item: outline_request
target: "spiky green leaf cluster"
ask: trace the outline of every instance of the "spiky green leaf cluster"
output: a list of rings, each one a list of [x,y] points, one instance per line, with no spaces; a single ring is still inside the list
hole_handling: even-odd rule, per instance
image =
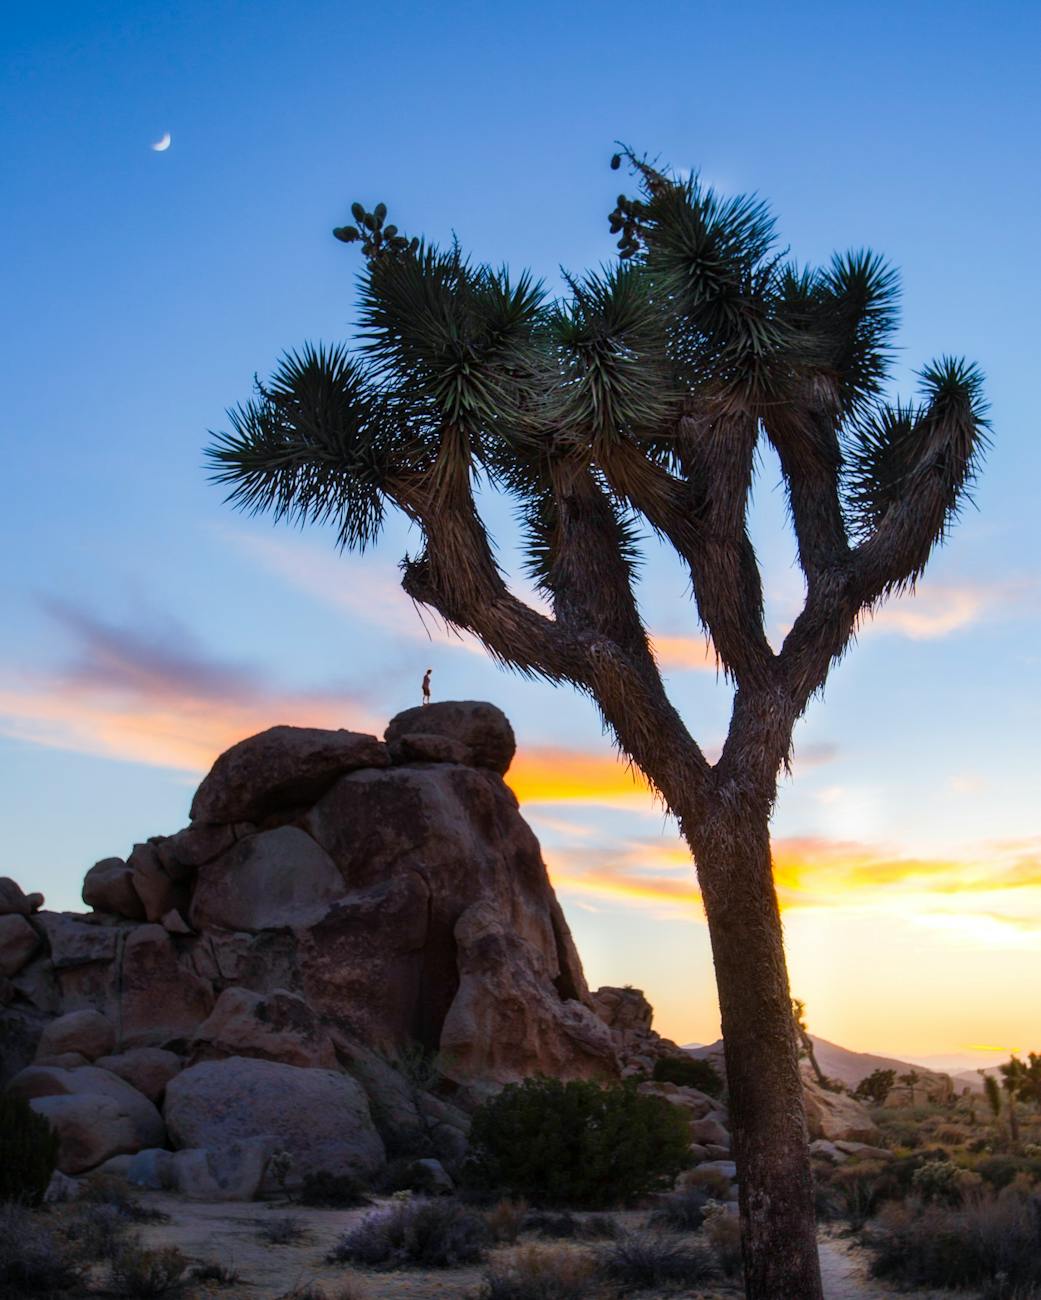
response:
[[[271,512],[276,520],[283,519],[300,524],[334,522],[343,547],[361,549],[378,536],[384,516],[383,481],[389,467],[405,449],[401,429],[387,418],[387,411],[365,376],[363,367],[340,345],[329,349],[307,345],[300,352],[287,354],[268,383],[257,382],[257,397],[227,412],[233,431],[216,434],[208,452],[215,482],[231,486],[228,500],[251,513]]]
[[[867,536],[882,523],[890,510],[914,496],[917,486],[937,485],[946,498],[946,519],[952,519],[972,487],[987,440],[987,423],[982,372],[962,359],[945,357],[920,371],[922,402],[916,405],[881,404],[860,413],[852,427],[846,481],[851,516],[860,535]]]

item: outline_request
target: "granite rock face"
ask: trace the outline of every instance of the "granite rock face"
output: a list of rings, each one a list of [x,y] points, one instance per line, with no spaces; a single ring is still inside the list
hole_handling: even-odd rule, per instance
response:
[[[465,1156],[470,1107],[492,1088],[539,1073],[567,1078],[619,1079],[680,1050],[653,1033],[650,1007],[636,989],[591,992],[534,836],[503,778],[516,751],[512,727],[494,705],[460,700],[410,710],[391,721],[383,740],[351,732],[277,726],[239,743],[218,758],[193,800],[190,825],[170,836],[157,836],[89,868],[82,890],[89,914],[45,912],[12,881],[0,881],[0,953],[12,971],[0,1000],[3,1079],[51,1116],[62,1135],[62,1171],[144,1169],[191,1194],[237,1195],[258,1185],[268,1150],[289,1149],[296,1180],[309,1171],[373,1173],[387,1157],[441,1161],[451,1177]]]

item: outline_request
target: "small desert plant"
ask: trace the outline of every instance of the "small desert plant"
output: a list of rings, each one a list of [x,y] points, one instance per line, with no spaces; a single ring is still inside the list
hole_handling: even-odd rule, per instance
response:
[[[257,1235],[268,1245],[286,1245],[306,1240],[309,1234],[301,1219],[293,1215],[279,1215],[266,1219],[257,1221],[258,1229]]]
[[[949,1159],[927,1161],[914,1171],[911,1181],[913,1190],[923,1202],[950,1205],[960,1204],[962,1197],[962,1192],[959,1179],[963,1171]]]
[[[740,1221],[723,1202],[709,1200],[704,1209],[704,1234],[723,1273],[727,1278],[738,1277],[742,1271],[742,1250]]]
[[[861,1160],[841,1165],[831,1173],[829,1183],[831,1188],[840,1198],[847,1217],[856,1225],[862,1224],[874,1211],[882,1199],[888,1186],[894,1192],[897,1188],[887,1181],[888,1168],[879,1161]]]
[[[613,1239],[621,1233],[617,1222],[611,1215],[599,1214],[580,1216],[566,1210],[558,1212],[531,1210],[525,1217],[522,1226],[524,1230],[534,1232],[545,1238],[598,1240]]]
[[[305,1283],[282,1295],[278,1300],[369,1300],[370,1293],[363,1283],[356,1279],[341,1280],[334,1284],[323,1284]]]
[[[518,1201],[503,1199],[485,1213],[485,1220],[495,1242],[510,1244],[515,1244],[522,1228],[528,1211],[527,1203],[522,1200]]]
[[[701,1227],[704,1216],[704,1208],[710,1199],[709,1195],[704,1189],[697,1187],[686,1187],[663,1198],[650,1214],[648,1222],[651,1227],[680,1232],[692,1232]]]
[[[470,1133],[472,1155],[467,1174],[478,1185],[498,1188],[542,1205],[601,1206],[627,1202],[671,1181],[690,1160],[688,1125],[679,1111],[659,1097],[641,1095],[632,1082],[602,1086],[594,1082],[535,1078],[507,1087],[476,1110]]]
[[[1011,1183],[1018,1174],[1025,1173],[1035,1181],[1041,1180],[1041,1159],[1030,1158],[1011,1155],[994,1155],[978,1161],[975,1166],[976,1170],[990,1185],[999,1190]]]
[[[406,1264],[424,1267],[450,1267],[482,1261],[491,1235],[483,1217],[453,1199],[445,1198],[434,1200],[408,1197],[371,1212],[345,1235],[329,1255],[330,1262],[352,1262],[372,1266],[395,1267]]]
[[[666,1057],[657,1059],[653,1068],[652,1079],[657,1082],[667,1082],[696,1089],[712,1097],[719,1097],[723,1089],[723,1079],[710,1061],[692,1057]]]
[[[128,1221],[137,1224],[167,1222],[170,1216],[155,1208],[144,1205],[130,1190],[126,1183],[116,1177],[100,1174],[92,1174],[85,1180],[80,1199],[81,1203],[113,1207]]]
[[[976,1200],[962,1207],[891,1205],[884,1208],[877,1221],[877,1228],[868,1239],[875,1252],[873,1270],[878,1276],[914,1286],[951,1287],[994,1285],[1001,1276],[1009,1287],[1041,1287],[1041,1203],[1037,1199],[1023,1200],[1009,1198],[1005,1200]]]
[[[82,1275],[79,1265],[69,1258],[51,1229],[19,1202],[0,1203],[0,1295],[14,1299],[21,1296],[50,1295],[67,1290],[79,1283]]]
[[[717,1168],[703,1166],[684,1171],[678,1179],[678,1189],[696,1188],[702,1190],[710,1197],[725,1201],[730,1196],[731,1181],[725,1173]]]
[[[27,1101],[16,1097],[0,1096],[0,1202],[16,1201],[28,1205],[40,1205],[57,1164],[59,1137],[46,1118],[33,1110]]]
[[[320,1208],[353,1208],[369,1203],[369,1198],[359,1181],[354,1176],[343,1174],[335,1175],[326,1170],[320,1170],[305,1176],[297,1197],[298,1202],[304,1206]]]
[[[176,1247],[148,1250],[133,1246],[126,1247],[117,1254],[112,1265],[112,1282],[118,1295],[133,1300],[149,1300],[170,1295],[182,1288],[189,1261]]]
[[[220,1286],[236,1286],[244,1284],[244,1279],[234,1267],[215,1261],[207,1261],[193,1267],[191,1271],[191,1280],[195,1282],[213,1284]]]
[[[284,1149],[273,1151],[267,1162],[266,1170],[278,1185],[285,1197],[289,1195],[286,1184],[288,1176],[294,1163],[294,1159],[292,1153]]]
[[[638,1233],[622,1235],[606,1249],[601,1259],[601,1270],[609,1280],[628,1291],[676,1286],[692,1286],[709,1280],[717,1275],[717,1267],[711,1254],[706,1249],[686,1245],[673,1238],[650,1233]]]
[[[130,1221],[117,1206],[101,1203],[84,1203],[76,1206],[65,1222],[64,1235],[85,1260],[111,1260],[126,1244],[131,1228]]]
[[[583,1300],[590,1295],[596,1273],[596,1265],[587,1255],[566,1248],[541,1245],[529,1245],[516,1250],[497,1262],[485,1273],[479,1300]]]

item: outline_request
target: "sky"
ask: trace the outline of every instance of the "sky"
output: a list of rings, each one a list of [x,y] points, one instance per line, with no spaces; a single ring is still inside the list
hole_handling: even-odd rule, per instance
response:
[[[343,558],[322,529],[299,532],[233,513],[207,479],[201,448],[286,348],[353,336],[359,256],[330,237],[354,200],[387,202],[391,221],[441,242],[456,235],[476,258],[530,268],[549,285],[613,256],[606,218],[620,186],[607,161],[620,139],[728,193],[759,192],[776,211],[782,241],[801,262],[868,245],[902,270],[904,302],[893,393],[913,395],[915,369],[940,353],[966,354],[986,372],[994,442],[975,500],[917,590],[870,620],[797,731],[793,774],[783,782],[772,831],[793,992],[805,1001],[811,1030],[854,1049],[969,1065],[1041,1047],[1041,801],[1038,797],[1041,680],[1036,389],[1041,10],[1029,3],[770,3],[554,4],[198,2],[22,5],[5,22],[0,133],[3,510],[0,514],[4,634],[0,642],[0,869],[59,908],[78,908],[82,874],[95,860],[185,824],[192,790],[222,747],[276,722],[376,731],[416,700],[423,668],[433,665],[435,697],[492,699],[513,719],[520,750],[509,780],[537,834],[593,985],[630,983],[647,990],[659,1030],[681,1042],[715,1040],[719,1028],[707,935],[691,865],[671,822],[618,761],[590,703],[569,690],[519,681],[418,613],[398,589],[397,562],[419,539],[394,519],[374,553]],[[648,542],[639,596],[675,701],[710,756],[725,736],[731,693],[705,652],[679,567]],[[790,625],[802,594],[775,461],[762,456],[750,522],[766,579],[771,638]],[[506,569],[516,568],[517,533],[505,502],[481,501]]]

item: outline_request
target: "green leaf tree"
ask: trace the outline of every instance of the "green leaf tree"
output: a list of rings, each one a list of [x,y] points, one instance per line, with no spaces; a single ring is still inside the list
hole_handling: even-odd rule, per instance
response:
[[[637,194],[621,194],[608,220],[620,243],[616,264],[570,278],[554,302],[536,282],[400,233],[380,204],[333,233],[363,253],[360,348],[308,346],[288,355],[210,447],[211,465],[236,505],[289,521],[333,523],[342,547],[360,550],[377,539],[388,507],[401,511],[422,533],[422,549],[402,561],[403,588],[412,598],[478,638],[496,660],[524,674],[573,687],[591,697],[621,750],[647,777],[679,824],[697,865],[717,976],[741,1209],[746,1284],[749,1297],[820,1297],[811,1179],[793,1020],[771,859],[769,821],[795,726],[868,612],[915,581],[952,523],[976,473],[986,433],[981,374],[966,362],[946,357],[921,369],[918,402],[884,401],[896,317],[897,275],[873,252],[846,252],[820,268],[796,266],[777,248],[773,216],[757,197],[726,198],[623,150],[611,162],[630,167]],[[668,696],[634,593],[640,542],[649,533],[670,546],[687,572],[696,613],[733,688],[732,717],[721,756],[712,764]],[[761,575],[746,522],[761,447],[778,454],[806,590],[804,607],[778,648],[766,636]],[[501,570],[475,496],[476,482],[512,498],[524,528],[530,573],[550,607],[548,614],[518,598]]]

